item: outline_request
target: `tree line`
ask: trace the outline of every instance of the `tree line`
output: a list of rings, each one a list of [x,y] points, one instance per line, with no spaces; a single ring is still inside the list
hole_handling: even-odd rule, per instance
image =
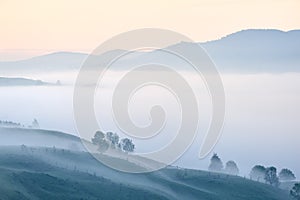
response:
[[[280,171],[278,175],[277,172],[277,168],[273,166],[269,167],[267,167],[260,165],[255,165],[251,170],[249,175],[251,180],[255,180],[260,182],[264,181],[264,182],[276,187],[278,187],[280,183],[281,182],[288,181],[292,181],[296,180],[296,177],[293,172],[289,169],[285,168]],[[218,172],[234,175],[238,175],[239,174],[239,170],[237,164],[233,161],[232,160],[227,162],[225,166],[225,169],[223,163],[219,156],[215,153],[214,153],[210,160],[209,171]],[[294,199],[299,200],[300,200],[300,183],[296,183],[290,192],[290,194]]]
[[[116,133],[110,132],[104,133],[101,131],[96,131],[95,135],[94,136],[91,140],[93,144],[98,146],[98,150],[100,153],[104,153],[106,151],[110,148],[117,149],[121,150],[127,153],[133,152],[135,148],[135,145],[131,139],[127,138],[120,139],[119,135]]]
[[[31,125],[26,126],[23,124],[11,121],[4,120],[6,121],[0,120],[0,127],[13,128],[34,128],[38,129],[39,128],[39,124],[37,120],[38,119],[33,119],[33,121]]]

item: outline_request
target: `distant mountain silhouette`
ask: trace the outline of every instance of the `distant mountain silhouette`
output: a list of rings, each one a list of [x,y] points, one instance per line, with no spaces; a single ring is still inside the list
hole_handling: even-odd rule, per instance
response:
[[[206,50],[221,71],[240,72],[300,72],[300,30],[296,30],[285,32],[277,30],[246,30],[231,34],[218,40],[204,43],[201,44]]]
[[[40,80],[35,80],[24,78],[16,78],[0,77],[0,87],[3,86],[33,86],[50,85],[55,85],[47,82],[44,82]]]
[[[81,65],[85,58],[86,58],[87,54],[80,53],[66,52],[55,52],[57,53],[53,53],[45,55],[39,56],[24,60],[17,61],[1,62],[0,63],[0,69],[3,70],[18,70],[24,71],[22,70],[31,71],[45,71],[43,72],[49,71],[56,70],[54,71],[60,70],[58,71],[67,70],[77,70]]]
[[[295,30],[286,32],[278,30],[261,30],[251,29],[237,32],[217,40],[201,43],[199,43],[206,51],[221,72],[246,73],[272,73],[295,72],[300,72],[300,30]],[[9,70],[26,71],[30,70],[47,72],[49,71],[78,70],[84,62],[88,55],[83,53],[58,52],[52,54],[31,58],[32,59],[10,62],[0,62],[0,70]],[[121,69],[123,65],[135,65],[147,63],[149,61],[154,61],[180,68],[190,68],[179,59],[169,56],[160,51],[145,52],[143,53],[137,52],[132,54],[132,56],[126,59],[120,59],[118,65]],[[126,52],[121,50],[117,50],[97,56],[95,56],[93,62],[101,65],[106,60],[115,53]],[[193,43],[188,43],[182,42],[169,47],[171,48],[177,45],[184,45],[187,51],[193,51]]]

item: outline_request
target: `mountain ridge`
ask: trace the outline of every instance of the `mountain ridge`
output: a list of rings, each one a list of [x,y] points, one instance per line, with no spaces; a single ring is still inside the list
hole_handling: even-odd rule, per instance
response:
[[[41,81],[43,80],[36,80],[27,78],[19,77],[0,77],[0,87],[3,86],[39,86],[56,85],[60,85],[59,82],[57,84]]]
[[[205,50],[216,65],[220,72],[243,73],[269,73],[300,72],[300,30],[295,30],[283,31],[275,29],[246,29],[224,36],[219,39],[206,42],[198,42]],[[43,71],[41,72],[54,71],[79,70],[81,66],[89,55],[84,53],[70,52],[62,51],[35,57],[26,60],[6,62],[0,62],[0,69],[7,71]],[[156,54],[155,56],[149,55],[150,58],[162,63],[168,63],[172,66],[184,68],[189,68],[186,66],[178,66],[183,64],[179,61],[169,62],[170,58],[164,58],[162,54]],[[148,60],[144,55],[149,54],[137,54],[133,58],[119,61],[124,65],[135,63],[142,63]],[[95,61],[108,59],[111,53],[105,53],[95,57]],[[170,46],[186,44],[178,43]],[[186,51],[190,50],[187,45]]]

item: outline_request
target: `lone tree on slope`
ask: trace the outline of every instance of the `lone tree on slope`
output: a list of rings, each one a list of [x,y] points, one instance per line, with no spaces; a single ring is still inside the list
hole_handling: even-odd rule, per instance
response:
[[[98,151],[102,153],[106,151],[109,147],[109,143],[106,141],[104,133],[100,131],[97,131],[92,139],[92,143],[98,146]]]
[[[133,152],[135,148],[135,146],[132,141],[131,139],[125,138],[121,140],[121,145],[122,149],[126,152]]]
[[[279,180],[277,174],[277,170],[276,168],[272,166],[273,167],[269,167],[266,169],[265,176],[265,181],[270,184],[270,185],[275,186],[277,187],[279,184]]]
[[[291,181],[296,179],[295,175],[294,174],[291,170],[287,169],[282,169],[279,174],[279,180],[282,181]]]
[[[37,119],[34,119],[32,123],[32,128],[37,129],[41,128],[40,127],[38,122]]]
[[[93,138],[92,139],[92,143],[96,145],[102,140],[106,137],[105,136],[104,133],[100,131],[96,131],[96,132]]]
[[[253,167],[250,173],[250,179],[251,179],[259,181],[264,179],[265,178],[266,168],[264,166],[260,165],[257,165]]]
[[[110,142],[112,147],[116,147],[117,146],[119,142],[119,138],[118,134],[110,132],[107,132],[106,135],[107,140]]]
[[[225,168],[225,172],[228,174],[234,175],[238,175],[239,174],[239,170],[236,163],[233,161],[228,161],[226,164]]]
[[[211,159],[210,161],[211,161],[208,169],[210,170],[208,171],[221,172],[223,169],[223,164],[221,160],[217,154],[215,152]]]

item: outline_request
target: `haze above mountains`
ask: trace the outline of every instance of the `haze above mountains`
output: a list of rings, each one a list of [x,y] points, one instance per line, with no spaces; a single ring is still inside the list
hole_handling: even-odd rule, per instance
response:
[[[250,30],[245,30],[234,33],[220,39],[203,43],[199,43],[207,52],[216,65],[220,72],[231,73],[273,73],[300,72],[300,30],[294,30],[286,32],[278,30],[258,30],[252,29]],[[0,69],[3,71],[16,71],[20,72],[25,71],[41,72],[78,70],[89,55],[84,53],[62,52],[57,52],[51,54],[40,56],[25,60],[6,62],[0,62]],[[151,52],[135,52],[129,59],[120,59],[120,65],[127,64],[136,64],[145,63],[145,61],[154,60],[157,62],[166,63],[172,66],[181,67],[180,69],[184,69],[189,66],[184,66],[180,61],[163,55],[161,51],[153,51]],[[191,52],[193,43],[187,43],[184,42],[173,45],[179,45]],[[97,59],[105,59],[109,56],[111,56],[114,51],[97,56]]]

